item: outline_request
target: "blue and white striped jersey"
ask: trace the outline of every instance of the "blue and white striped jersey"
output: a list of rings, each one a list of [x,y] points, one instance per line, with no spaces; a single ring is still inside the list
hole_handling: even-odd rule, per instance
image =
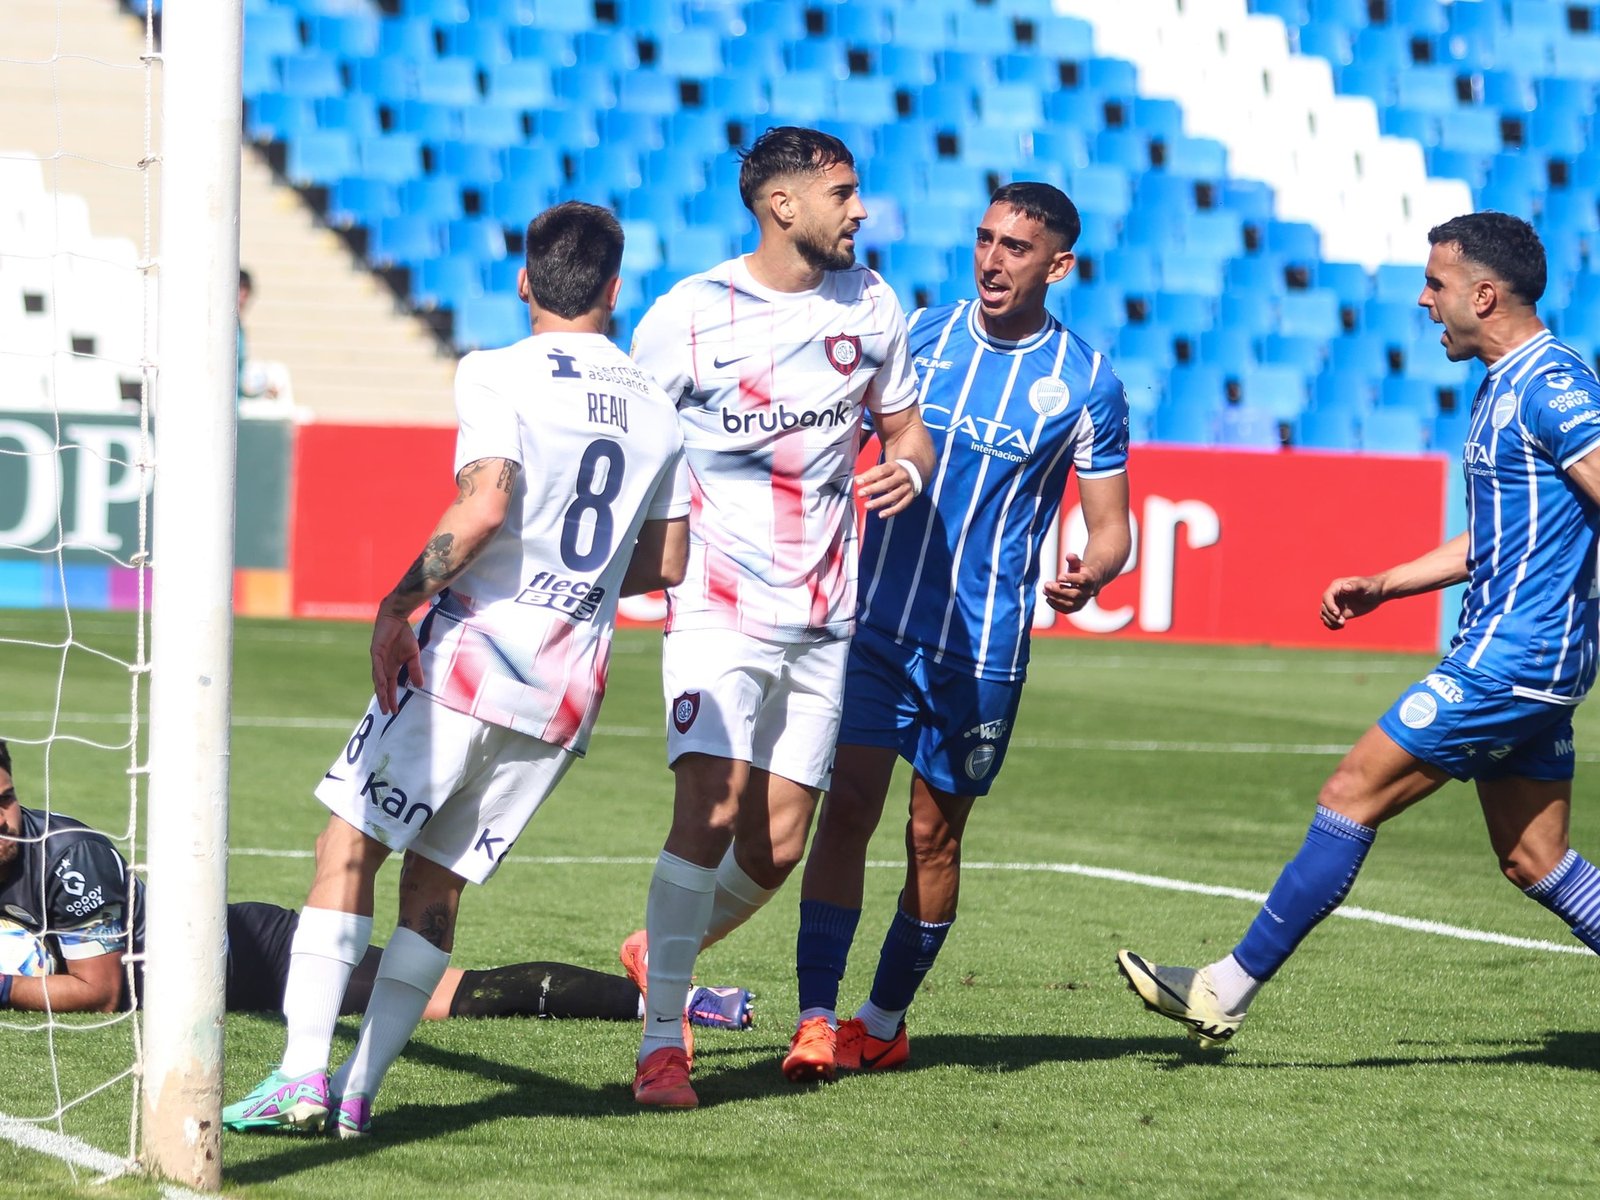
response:
[[[903,512],[886,520],[868,518],[861,561],[864,580],[859,620],[885,634],[933,652],[934,658],[990,679],[1017,679],[1025,674],[1041,544],[1057,518],[1070,468],[1085,479],[1125,472],[1128,452],[1128,409],[1123,387],[1103,357],[1050,315],[1039,333],[1017,343],[997,341],[982,331],[975,303],[964,301],[913,312],[908,319],[910,350],[919,379],[918,400],[936,452],[936,468],[922,495]]]
[[[1595,678],[1600,592],[1595,563],[1600,539],[1600,509],[1566,478],[1565,470],[1600,445],[1600,384],[1580,355],[1543,331],[1493,365],[1474,399],[1470,429],[1463,452],[1469,519],[1468,582],[1457,635],[1446,659],[1508,683],[1519,696],[1561,704],[1578,704]]]

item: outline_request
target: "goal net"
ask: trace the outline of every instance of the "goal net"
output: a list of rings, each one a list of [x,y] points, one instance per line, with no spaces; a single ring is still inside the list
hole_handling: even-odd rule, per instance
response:
[[[104,832],[130,866],[123,905],[132,910],[134,879],[145,879],[144,942],[124,955],[124,997],[141,976],[144,1011],[56,1011],[47,979],[41,1012],[13,1000],[0,1007],[9,1071],[0,1111],[0,1138],[54,1156],[76,1183],[141,1167],[205,1188],[220,1184],[221,993],[223,984],[228,695],[230,679],[240,43],[242,0],[141,0],[135,13],[111,0],[49,0],[10,12],[0,68],[0,366],[0,738],[9,745],[17,801],[47,823],[0,864],[0,886],[28,854],[55,878],[0,919],[0,932],[45,919],[44,963],[6,966],[73,974],[53,910],[71,902],[74,871],[53,858],[49,830],[68,816]]]

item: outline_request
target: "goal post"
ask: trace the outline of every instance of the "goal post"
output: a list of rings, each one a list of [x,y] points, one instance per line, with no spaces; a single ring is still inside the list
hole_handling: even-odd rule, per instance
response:
[[[226,884],[236,452],[237,329],[243,0],[166,0],[162,7],[162,90],[158,345],[153,426],[157,484],[153,501],[147,901],[143,1009],[143,1159],[148,1170],[179,1182],[212,1190],[220,1188]]]

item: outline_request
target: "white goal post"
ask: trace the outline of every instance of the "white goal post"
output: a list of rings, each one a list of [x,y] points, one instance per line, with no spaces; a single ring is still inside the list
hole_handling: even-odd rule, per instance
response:
[[[157,482],[153,504],[147,902],[143,1006],[144,1082],[143,1161],[153,1173],[213,1191],[221,1186],[221,1127],[226,931],[225,920],[236,454],[236,377],[243,0],[165,0],[163,7],[158,351],[153,425]]]

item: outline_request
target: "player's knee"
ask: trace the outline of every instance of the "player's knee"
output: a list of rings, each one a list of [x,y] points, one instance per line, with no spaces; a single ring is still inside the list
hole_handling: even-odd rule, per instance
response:
[[[336,819],[329,822],[316,840],[316,869],[319,874],[375,872],[387,853],[386,849],[346,823]]]
[[[1521,846],[1498,856],[1499,867],[1505,878],[1520,890],[1525,891],[1547,877],[1559,862],[1564,850],[1554,856],[1532,854]]]
[[[928,823],[913,821],[908,827],[908,851],[912,861],[920,871],[950,872],[958,868],[960,852],[960,842],[948,826],[941,823]]]

